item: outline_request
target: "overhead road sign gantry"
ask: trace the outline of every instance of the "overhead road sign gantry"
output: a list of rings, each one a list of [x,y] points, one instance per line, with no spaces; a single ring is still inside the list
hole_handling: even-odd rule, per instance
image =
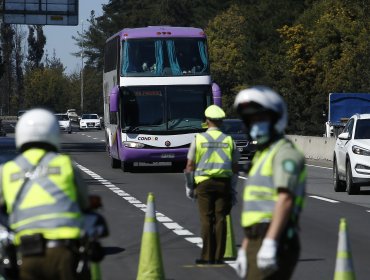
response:
[[[75,26],[79,24],[78,17],[78,0],[3,0],[3,22],[11,24],[41,25],[62,25]]]

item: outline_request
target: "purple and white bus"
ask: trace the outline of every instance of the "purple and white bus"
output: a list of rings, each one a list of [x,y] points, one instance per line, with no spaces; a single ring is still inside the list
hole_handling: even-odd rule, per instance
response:
[[[140,28],[124,29],[112,36],[106,41],[105,48],[103,83],[105,133],[107,150],[111,159],[112,168],[121,168],[125,171],[132,170],[136,162],[171,162],[173,166],[180,168],[185,165],[187,151],[195,134],[203,131],[204,113],[206,107],[212,104],[221,105],[221,92],[217,84],[213,83],[210,74],[210,68],[207,51],[206,35],[200,28],[184,27],[154,26]]]

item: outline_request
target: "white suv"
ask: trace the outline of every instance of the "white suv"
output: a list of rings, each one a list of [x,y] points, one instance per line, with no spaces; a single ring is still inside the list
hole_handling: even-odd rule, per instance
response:
[[[349,119],[341,134],[337,138],[334,150],[333,167],[334,190],[337,192],[342,191],[347,191],[348,194],[357,194],[360,190],[360,186],[370,186],[370,114],[356,114]]]

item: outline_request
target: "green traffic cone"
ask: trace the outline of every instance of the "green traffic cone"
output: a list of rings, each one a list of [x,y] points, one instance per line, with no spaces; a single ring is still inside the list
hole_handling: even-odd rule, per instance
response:
[[[90,265],[91,280],[100,280],[102,279],[101,275],[100,264],[96,262],[91,262]]]
[[[149,193],[145,218],[144,227],[142,238],[138,271],[137,280],[164,280],[165,276],[162,261],[162,257],[156,217],[155,210],[155,201],[153,193]]]
[[[346,219],[341,217],[340,221],[339,234],[337,252],[337,256],[335,269],[334,280],[354,280],[356,279],[352,260],[352,256],[349,241],[347,229]]]
[[[226,220],[227,226],[226,224],[227,229],[226,246],[224,255],[224,259],[227,260],[235,260],[237,256],[237,249],[235,243],[235,238],[233,228],[231,215],[230,214],[226,216]]]

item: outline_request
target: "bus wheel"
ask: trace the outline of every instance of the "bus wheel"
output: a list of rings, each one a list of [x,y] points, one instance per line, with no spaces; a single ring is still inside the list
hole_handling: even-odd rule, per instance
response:
[[[111,168],[115,169],[120,167],[121,164],[119,163],[121,163],[120,160],[118,160],[112,157],[110,157],[111,161]]]
[[[121,168],[123,172],[132,172],[133,168],[133,163],[122,161],[121,162]]]

